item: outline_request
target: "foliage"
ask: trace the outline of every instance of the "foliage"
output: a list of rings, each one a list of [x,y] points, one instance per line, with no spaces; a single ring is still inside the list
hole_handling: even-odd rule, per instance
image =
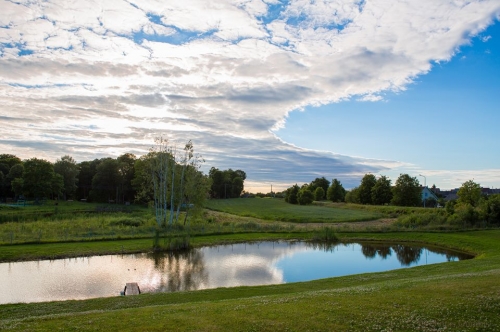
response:
[[[136,155],[129,153],[125,153],[117,158],[118,165],[119,183],[119,194],[121,202],[130,202],[134,200],[135,195],[135,191],[132,185],[132,181],[135,176],[135,167]]]
[[[292,204],[298,204],[298,195],[300,188],[300,187],[296,184],[286,190],[285,193],[285,202]]]
[[[160,137],[155,140],[156,145],[151,150],[153,157],[150,164],[154,195],[154,206],[156,219],[158,226],[163,227],[167,226],[167,215],[169,216],[168,225],[173,225],[174,218],[177,223],[182,205],[188,208],[193,204],[201,206],[206,194],[207,183],[199,174],[198,170],[203,160],[200,156],[195,154],[192,142],[190,141],[184,146],[183,152],[179,154],[174,146],[170,145],[168,141]],[[196,182],[201,182],[200,186]]]
[[[398,206],[421,206],[421,192],[420,185],[418,179],[407,174],[400,174],[393,188],[393,197],[391,203]]]
[[[315,191],[314,192],[314,200],[318,201],[322,200],[325,196],[325,190],[321,187],[317,187]]]
[[[333,179],[330,187],[328,188],[327,193],[327,199],[333,202],[343,202],[345,199],[346,192],[340,181],[335,178],[336,179]]]
[[[307,188],[309,187],[304,187],[299,190],[297,197],[298,203],[301,205],[308,205],[312,203],[314,199],[314,196],[312,192]]]
[[[146,205],[154,200],[154,194],[152,178],[151,174],[152,164],[155,157],[155,152],[150,152],[147,154],[142,156],[134,162],[134,177],[131,182],[131,184],[136,194],[134,200],[137,203]]]
[[[218,168],[212,167],[209,172],[209,176],[211,181],[211,197],[216,198],[236,198],[240,196],[244,189],[244,181],[246,178],[246,173],[241,170],[234,170],[230,169],[226,170],[219,170]]]
[[[500,225],[500,194],[490,196],[487,200],[485,200],[483,204],[484,204],[482,208],[483,210],[484,219],[488,221],[489,223],[493,224]]]
[[[364,174],[366,175],[362,178],[361,183],[358,189],[359,191],[359,202],[362,204],[372,204],[372,189],[375,185],[377,181],[375,175],[371,174]]]
[[[481,197],[481,188],[479,184],[474,182],[472,179],[468,181],[464,182],[460,188],[457,193],[459,203],[471,205],[473,207],[477,206]]]
[[[391,180],[385,176],[381,176],[376,182],[371,191],[372,204],[381,205],[389,204],[392,200],[392,196]]]
[[[56,177],[53,166],[50,162],[42,159],[32,158],[24,161],[23,186],[23,192],[26,196],[40,199],[46,197],[50,197],[52,193],[61,187],[61,178]]]
[[[347,192],[346,191],[345,200],[348,203],[360,204],[360,198],[359,196],[360,192],[359,187],[356,187]]]
[[[92,179],[92,187],[89,196],[92,201],[104,203],[105,202],[114,202],[118,200],[119,194],[119,186],[120,182],[118,168],[119,170],[119,164],[117,160],[112,158],[105,158],[97,165],[95,174]]]
[[[328,190],[330,183],[325,177],[320,177],[322,178],[317,178],[310,183],[308,187],[310,188],[308,188],[311,192],[315,193],[316,189],[318,188],[322,188],[323,190],[323,196],[322,198],[316,200],[321,200],[325,198],[325,196],[324,196]]]
[[[62,191],[65,200],[74,197],[77,186],[79,170],[77,165],[75,161],[71,156],[65,155],[60,159],[55,162],[54,167],[54,172],[62,176],[63,182],[63,186]]]
[[[92,188],[92,181],[97,172],[97,166],[105,159],[95,159],[91,161],[83,161],[77,165],[79,170],[77,190],[76,191],[76,195],[77,199],[88,199],[90,192]]]

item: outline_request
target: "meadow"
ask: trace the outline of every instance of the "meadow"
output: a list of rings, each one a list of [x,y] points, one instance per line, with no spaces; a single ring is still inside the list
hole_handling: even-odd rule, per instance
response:
[[[18,331],[83,330],[163,331],[168,330],[201,331],[458,331],[500,331],[500,230],[472,230],[456,232],[426,232],[419,230],[401,232],[391,229],[373,233],[361,228],[359,232],[335,232],[340,241],[348,242],[358,240],[412,242],[452,248],[477,255],[475,259],[416,267],[380,273],[363,274],[298,283],[268,286],[225,288],[188,292],[157,294],[143,294],[139,296],[102,298],[91,300],[0,305],[0,331]],[[88,241],[11,244],[0,244],[0,260],[14,260],[25,254],[24,259],[40,257],[41,253],[51,252],[54,256],[126,251],[141,251],[151,247],[151,237]],[[243,231],[200,234],[191,236],[191,246],[269,239],[313,239],[314,231],[298,227],[276,229],[271,232],[255,227]],[[223,224],[238,224],[275,225],[277,222],[240,215],[232,215],[227,212],[207,211],[204,226],[216,228]],[[334,214],[347,208],[310,206],[321,217],[328,209]],[[147,209],[137,214],[145,218],[148,214]]]
[[[209,209],[240,216],[251,217],[266,220],[284,221],[300,223],[311,223],[348,222],[374,220],[380,218],[384,215],[378,211],[371,211],[358,209],[340,208],[335,208],[335,206],[325,204],[317,205],[295,205],[286,203],[283,199],[261,198],[250,198],[246,199],[237,199],[211,200],[207,201],[206,206]]]

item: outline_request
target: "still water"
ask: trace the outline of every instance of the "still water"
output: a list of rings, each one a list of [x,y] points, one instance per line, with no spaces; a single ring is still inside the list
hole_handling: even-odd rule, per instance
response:
[[[469,256],[444,250],[402,245],[347,244],[327,245],[284,241],[282,242],[264,242],[205,247],[181,253],[114,255],[52,260],[6,263],[0,264],[0,283],[3,287],[0,293],[0,304],[23,302],[36,302],[118,296],[127,282],[137,282],[142,292],[170,292],[211,288],[288,283],[361,273],[385,271],[407,267],[472,258]]]

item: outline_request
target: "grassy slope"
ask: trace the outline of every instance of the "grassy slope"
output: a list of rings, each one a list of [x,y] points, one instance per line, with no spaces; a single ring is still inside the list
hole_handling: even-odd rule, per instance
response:
[[[300,222],[340,222],[359,221],[374,220],[382,217],[381,214],[375,211],[368,211],[348,209],[342,209],[311,205],[305,206],[288,204],[283,200],[279,199],[259,198],[251,199],[238,199],[216,200],[211,200],[206,203],[206,207],[213,210],[229,213],[236,215],[270,220]]]
[[[500,230],[449,234],[400,233],[362,234],[345,234],[351,239],[395,240],[428,242],[458,248],[479,254],[476,259],[465,261],[424,266],[381,273],[367,274],[273,286],[228,288],[168,294],[145,294],[140,296],[97,299],[93,300],[9,305],[0,306],[0,330],[85,330],[141,330],[154,331],[177,330],[210,331],[228,330],[235,331],[334,331],[338,330],[381,331],[496,331],[500,330]]]

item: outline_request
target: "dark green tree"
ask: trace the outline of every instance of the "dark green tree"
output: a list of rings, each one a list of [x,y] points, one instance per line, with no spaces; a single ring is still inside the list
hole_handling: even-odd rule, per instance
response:
[[[134,177],[131,183],[135,193],[134,202],[141,204],[147,204],[153,201],[154,197],[154,193],[152,181],[152,160],[154,157],[154,152],[150,152],[147,154],[142,156],[134,162]]]
[[[13,193],[11,185],[12,180],[23,175],[21,171],[21,175],[14,177],[10,177],[9,174],[12,168],[16,165],[21,165],[22,169],[22,162],[17,156],[9,154],[0,154],[0,172],[3,173],[3,182],[0,186],[0,198],[5,197],[12,197],[14,193]]]
[[[319,201],[323,200],[323,199],[325,196],[325,192],[323,188],[318,186],[314,192],[314,200]]]
[[[330,182],[324,177],[320,177],[322,178],[317,178],[310,183],[309,186],[309,190],[314,193],[315,192],[317,188],[322,188],[325,196],[330,185]],[[325,197],[324,195],[320,200],[324,199]]]
[[[300,187],[296,184],[286,190],[285,195],[285,201],[291,204],[298,204],[298,193],[300,189]]]
[[[78,178],[78,187],[76,193],[77,199],[89,199],[89,194],[92,188],[92,180],[97,172],[97,166],[101,163],[102,159],[95,159],[92,161],[85,161],[78,164],[79,173]]]
[[[59,185],[58,181],[54,181],[55,173],[52,163],[42,159],[32,158],[24,161],[23,184],[23,193],[28,197],[32,197],[36,200],[51,196],[54,192],[54,185]]]
[[[407,174],[400,174],[392,190],[393,196],[391,203],[398,206],[420,206],[422,202],[420,185],[418,179]]]
[[[244,189],[244,181],[246,178],[246,173],[241,170],[234,170],[230,169],[222,171],[214,167],[212,167],[209,172],[209,177],[212,183],[211,188],[211,196],[214,198],[236,198],[240,196]]]
[[[361,183],[359,187],[359,199],[361,204],[372,204],[372,189],[375,185],[377,180],[376,179],[375,175],[371,174],[365,174],[365,175],[361,181]]]
[[[457,192],[458,202],[462,204],[469,204],[474,207],[478,205],[481,197],[481,188],[479,184],[471,180],[464,182]]]
[[[90,192],[89,196],[92,201],[99,202],[103,202],[116,201],[119,194],[119,187],[121,183],[119,173],[119,164],[117,160],[112,158],[106,158],[101,161],[97,167],[96,172],[92,180],[92,188]]]
[[[327,199],[333,202],[343,202],[345,199],[346,191],[339,180],[333,178],[331,186],[328,188],[327,193]]]
[[[346,191],[345,200],[348,203],[360,204],[360,200],[359,195],[360,192],[359,187],[356,187],[347,192]]]
[[[314,196],[307,186],[302,188],[298,191],[297,197],[298,203],[301,205],[307,205],[312,203],[314,199]]]
[[[127,201],[129,202],[133,200],[135,196],[135,191],[132,185],[132,180],[134,179],[135,167],[136,155],[129,153],[127,153],[122,155],[117,158],[118,166],[118,170],[120,182],[119,194],[121,203]]]
[[[392,199],[392,195],[391,180],[385,176],[381,176],[376,182],[372,189],[372,203],[378,205],[384,205],[390,203]]]
[[[65,155],[60,159],[55,162],[54,167],[54,171],[62,176],[63,180],[63,185],[62,192],[64,200],[71,198],[74,198],[75,192],[77,188],[79,169],[77,164],[71,156]]]

